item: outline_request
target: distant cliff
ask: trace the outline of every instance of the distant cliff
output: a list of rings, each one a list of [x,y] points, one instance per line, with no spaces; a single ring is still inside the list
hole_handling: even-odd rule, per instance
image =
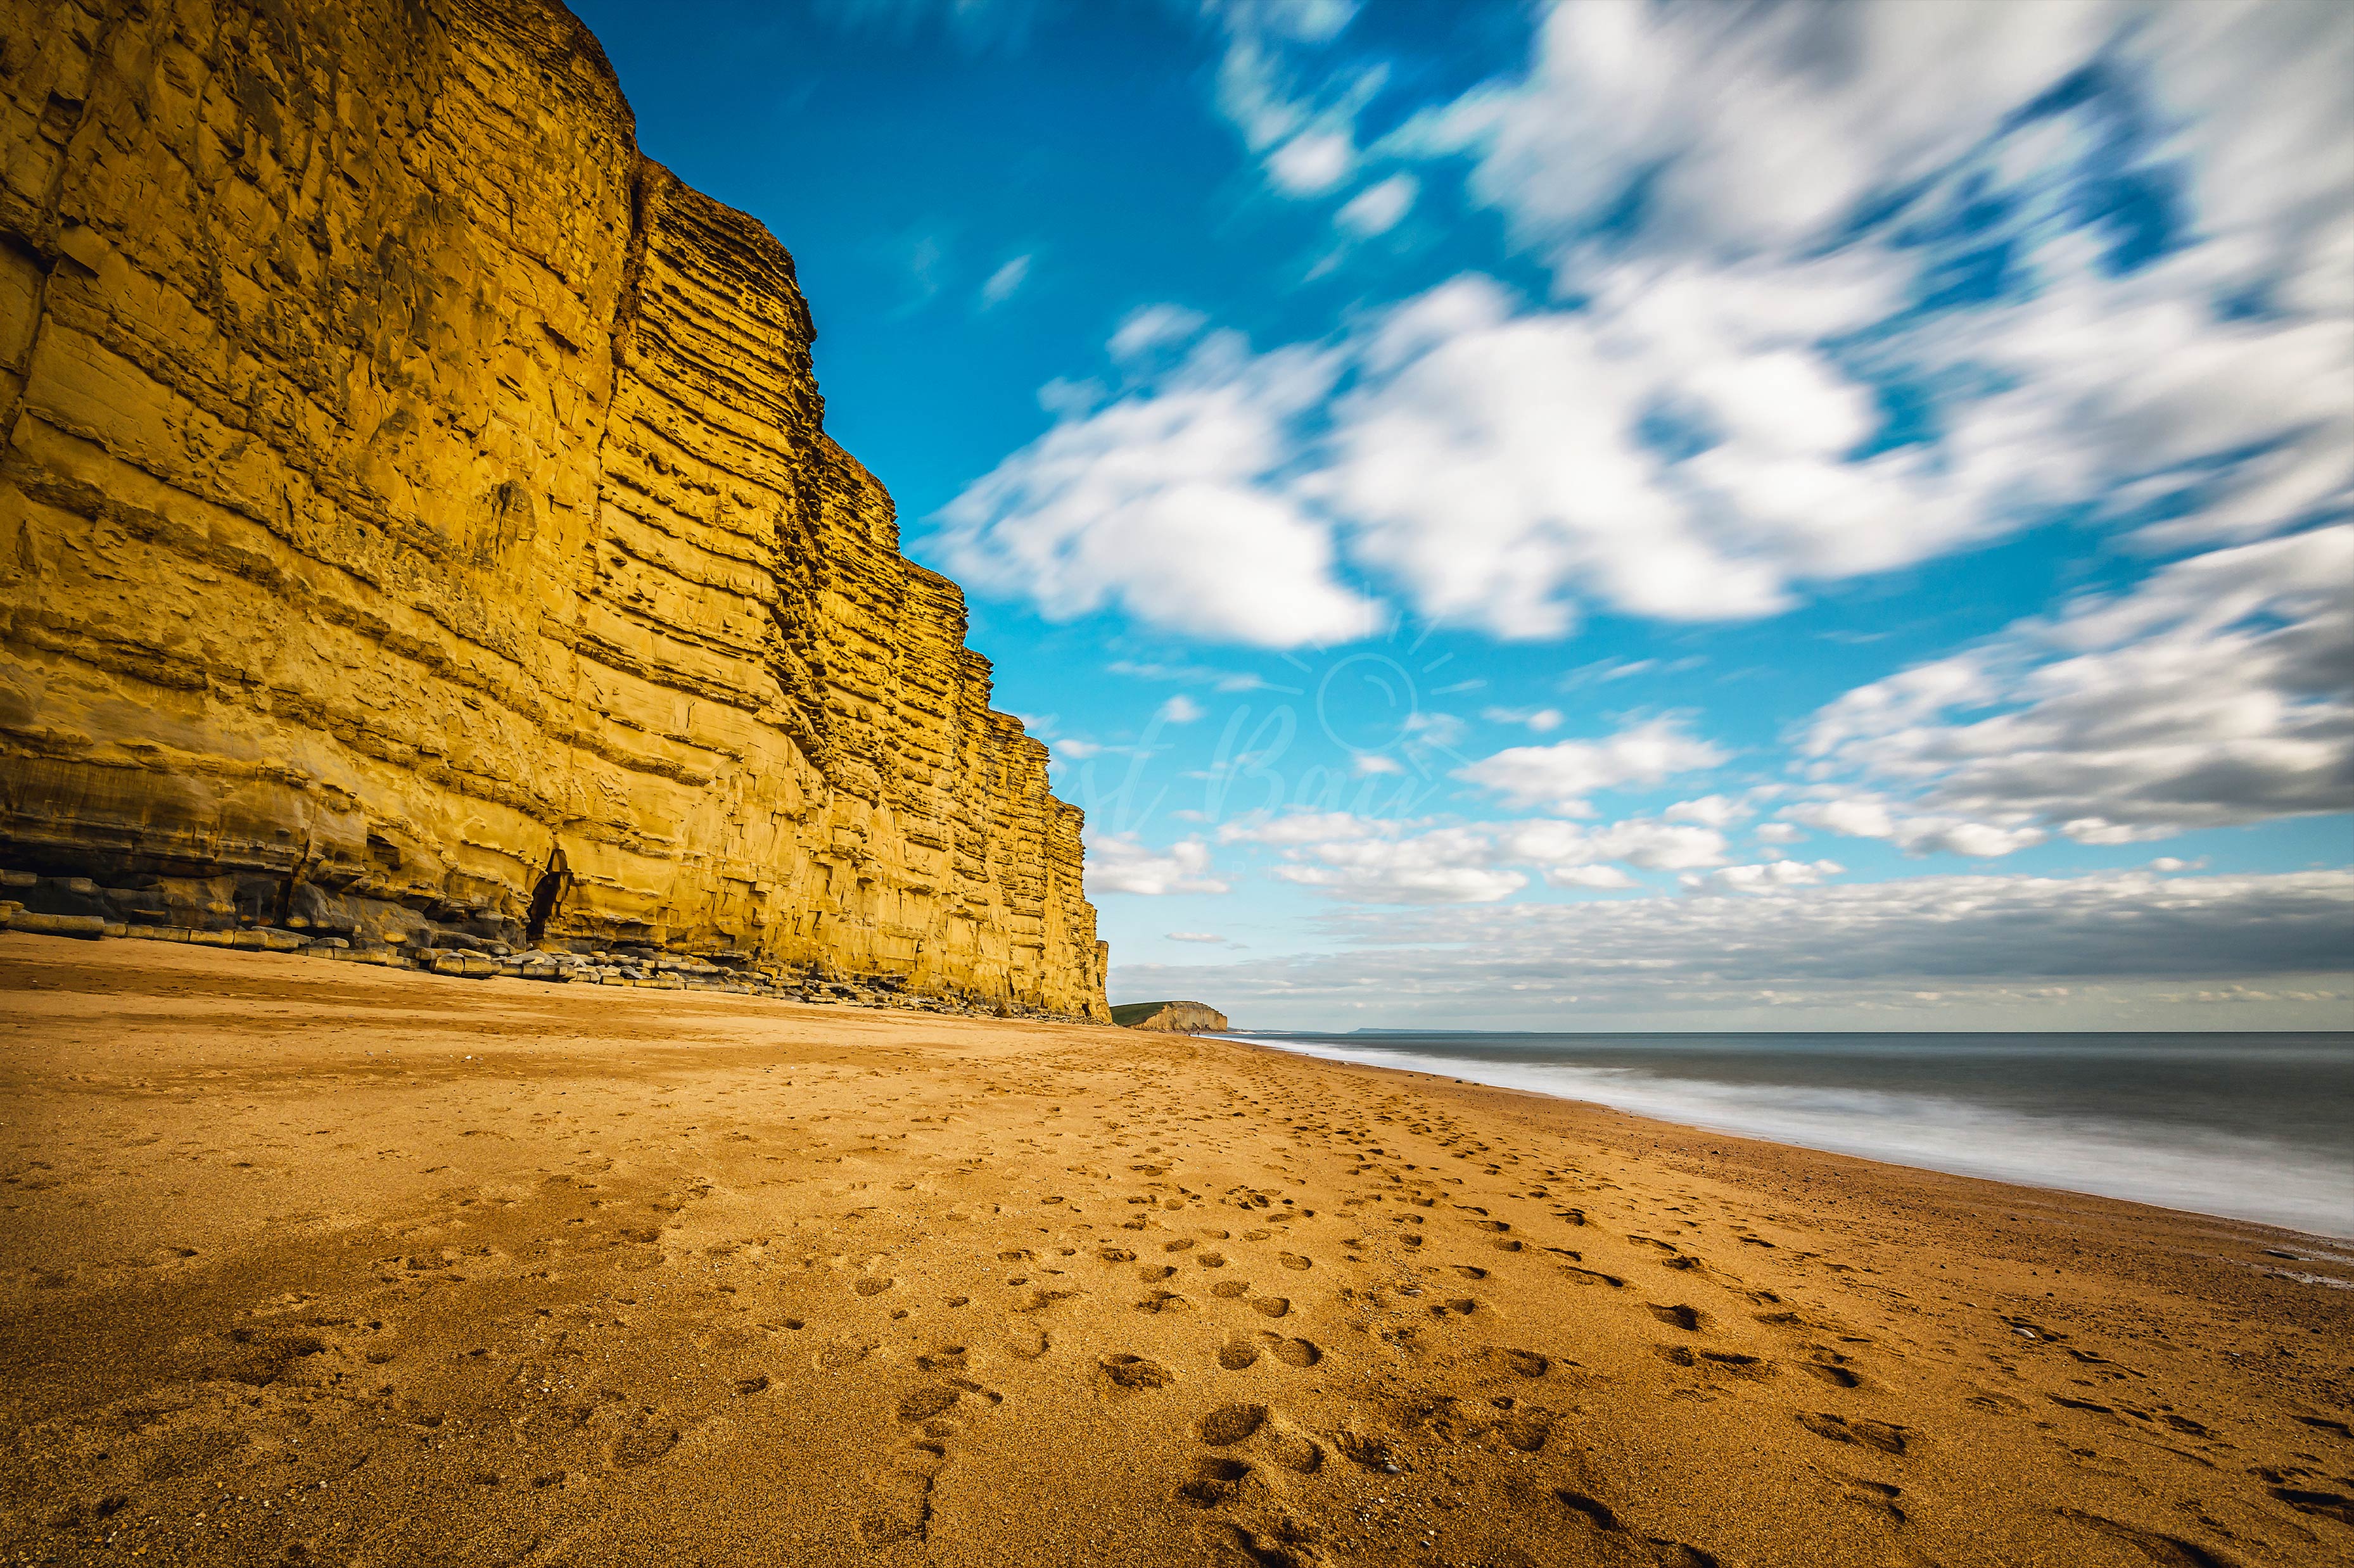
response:
[[[788,254],[758,222],[692,191],[637,152],[632,116],[597,41],[554,0],[27,0],[0,13],[0,865],[92,880],[152,919],[196,924],[293,918],[300,908],[365,936],[410,921],[507,939],[634,945],[1017,1008],[1104,1018],[1104,954],[1081,884],[1080,813],[1048,792],[1045,747],[991,705],[990,664],[967,647],[960,590],[899,555],[893,504],[878,482],[826,436],[809,351],[814,332]]]
[[[1177,1001],[1120,1005],[1109,1011],[1113,1022],[1125,1027],[1160,1032],[1221,1033],[1230,1028],[1226,1017],[1205,1004],[1193,1001]]]

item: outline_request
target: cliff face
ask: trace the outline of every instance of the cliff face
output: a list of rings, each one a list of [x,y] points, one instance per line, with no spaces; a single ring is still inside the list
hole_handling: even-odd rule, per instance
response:
[[[959,588],[900,556],[889,496],[823,433],[808,315],[788,253],[755,221],[698,195],[637,154],[631,111],[596,41],[554,0],[0,0],[0,861],[145,892],[156,919],[221,921],[250,904],[316,907],[365,933],[408,918],[514,936],[638,943],[1103,1019],[1103,954],[1081,886],[1080,814],[1048,793],[1045,747],[990,705],[990,665],[968,648]]]
[[[1192,1033],[1223,1033],[1230,1027],[1226,1016],[1201,1002],[1185,1001],[1125,1004],[1111,1010],[1112,1022],[1126,1027],[1154,1032]]]

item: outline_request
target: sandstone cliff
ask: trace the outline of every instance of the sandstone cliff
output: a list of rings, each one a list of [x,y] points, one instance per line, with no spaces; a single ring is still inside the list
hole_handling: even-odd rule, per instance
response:
[[[1168,1001],[1125,1004],[1111,1010],[1112,1022],[1125,1027],[1159,1032],[1200,1033],[1225,1033],[1230,1026],[1225,1015],[1198,1001]]]
[[[595,39],[555,0],[0,0],[0,863],[110,888],[115,915],[184,924],[298,920],[379,936],[408,921],[505,938],[620,944],[858,978],[939,995],[1103,1019],[1104,956],[1081,885],[1080,814],[1048,793],[1045,747],[990,705],[990,665],[962,644],[967,615],[956,585],[903,558],[889,496],[823,433],[809,316],[788,254],[759,224],[693,191],[637,153],[631,113]]]

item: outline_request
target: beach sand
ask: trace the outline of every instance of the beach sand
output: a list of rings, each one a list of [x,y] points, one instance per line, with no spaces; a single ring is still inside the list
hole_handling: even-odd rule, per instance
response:
[[[275,955],[0,935],[0,1562],[253,1563],[1634,1564],[2319,1564],[2354,1558],[2354,1248],[2220,1221],[1764,1145],[1440,1078],[1343,1066],[1210,1039],[810,1007],[721,995],[432,977]]]

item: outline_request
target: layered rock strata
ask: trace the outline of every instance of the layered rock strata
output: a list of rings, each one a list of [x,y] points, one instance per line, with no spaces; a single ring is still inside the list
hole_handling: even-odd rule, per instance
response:
[[[1048,792],[1045,747],[997,711],[957,586],[903,557],[884,488],[826,436],[809,351],[814,332],[788,254],[758,223],[688,188],[637,152],[631,111],[594,37],[549,0],[0,0],[0,863],[40,875],[27,907],[176,927],[268,927],[429,946],[446,937],[676,956],[1029,1011],[1104,1018],[1104,955],[1081,885],[1080,814]]]

